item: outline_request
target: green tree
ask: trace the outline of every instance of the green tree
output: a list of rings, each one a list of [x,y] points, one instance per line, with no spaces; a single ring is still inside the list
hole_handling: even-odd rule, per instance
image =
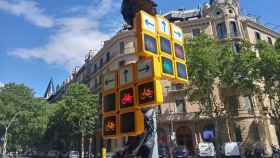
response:
[[[74,138],[79,137],[80,144],[81,150],[81,157],[84,157],[84,147],[85,137],[90,137],[94,135],[96,130],[96,125],[98,117],[98,96],[91,94],[89,90],[86,85],[73,83],[75,84],[71,84],[61,102],[59,102],[53,105],[53,115],[50,116],[50,121],[48,127],[48,131],[46,137],[48,140],[52,140],[56,144],[66,147],[66,145],[72,144]]]
[[[24,84],[19,85],[12,83],[8,84],[5,84],[5,86],[0,88],[0,123],[2,126],[0,127],[1,135],[6,135],[6,143],[8,143],[8,149],[14,150],[26,147],[30,147],[38,143],[38,141],[43,135],[46,128],[46,121],[44,113],[47,103],[43,100],[34,97],[33,91],[29,88],[23,85]]]
[[[280,38],[278,38],[275,43],[275,47],[279,52],[280,48]]]

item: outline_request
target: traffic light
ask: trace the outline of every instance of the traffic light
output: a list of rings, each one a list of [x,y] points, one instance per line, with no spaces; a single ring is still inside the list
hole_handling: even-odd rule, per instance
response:
[[[137,83],[153,79],[162,77],[161,76],[160,68],[159,70],[160,64],[159,58],[153,57],[148,57],[146,58],[144,57],[140,58],[136,64],[136,81]]]
[[[176,61],[176,81],[179,82],[184,83],[188,82],[187,67],[187,65],[186,64],[182,62]]]
[[[136,108],[132,108],[134,109],[124,110],[120,112],[120,118],[119,116],[120,122],[120,135],[123,136],[136,136],[140,135],[144,133],[144,116],[140,109]]]
[[[171,24],[171,33],[172,37],[171,35],[173,41],[183,44],[181,43],[184,43],[184,38],[182,29],[174,24],[171,23],[170,26]]]
[[[115,113],[117,109],[117,101],[118,101],[117,97],[116,93],[117,95],[116,91],[113,91],[106,94],[103,94],[102,97],[103,99],[102,104],[103,102],[102,106],[103,104],[102,109],[103,113]]]
[[[170,80],[174,80],[175,76],[174,66],[174,62],[173,58],[168,57],[164,56],[162,56],[160,57],[161,61],[161,66],[162,78]]]
[[[158,39],[159,43],[160,55],[164,55],[172,57],[173,55],[171,41],[170,24],[168,20],[163,17],[157,15],[156,18],[157,23]]]
[[[122,89],[119,90],[119,103],[120,107],[119,108],[120,110],[134,107],[136,105],[135,98],[135,90],[134,86],[129,86],[131,87],[126,87]]]
[[[141,108],[146,108],[150,107],[157,106],[163,103],[163,96],[162,87],[160,81],[161,80],[149,80],[151,81],[147,81],[140,83],[138,83],[136,87],[137,91],[137,105]]]
[[[135,19],[136,19],[135,25],[136,23],[137,41],[137,54],[140,56],[156,56],[158,55],[158,51],[157,34],[156,20],[154,16],[150,15],[147,13],[143,11],[139,11]]]
[[[113,114],[111,115],[107,115],[103,116],[102,127],[103,127],[102,130],[103,136],[105,139],[114,138],[118,137],[118,119],[117,115],[113,115]]]

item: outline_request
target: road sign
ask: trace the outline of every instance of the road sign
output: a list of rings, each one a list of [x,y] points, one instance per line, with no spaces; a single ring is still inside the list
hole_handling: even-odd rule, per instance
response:
[[[117,72],[112,72],[105,74],[103,78],[103,92],[107,91],[116,90],[117,88]]]
[[[136,64],[136,82],[141,82],[147,80],[149,80],[155,78],[159,78],[161,74],[160,75],[160,70],[158,69],[159,65],[160,67],[158,58],[151,57],[149,58],[143,58],[139,59],[139,60]]]
[[[147,81],[137,84],[137,105],[141,108],[145,108],[149,107],[158,106],[158,105],[163,103],[163,95],[161,84],[159,80],[149,80],[151,81]]]
[[[170,35],[170,24],[168,20],[163,17],[157,15],[156,17],[157,23],[158,33],[165,35],[169,37]]]
[[[174,24],[171,24],[172,37],[174,41],[179,41],[177,42],[183,43],[184,41],[183,33],[182,29]]]
[[[124,67],[122,67],[119,71],[119,83],[120,87],[123,87],[133,83],[134,81],[134,64],[129,64],[131,65],[128,65]]]
[[[135,108],[133,109],[128,110],[124,111],[121,111],[120,114],[120,134],[122,136],[137,136],[144,133],[144,116],[140,109]]]
[[[140,11],[137,16],[138,19],[136,19],[140,21],[140,25],[138,26],[137,27],[141,26],[139,27],[141,28],[138,28],[140,32],[144,32],[145,31],[155,34],[156,32],[156,21],[154,16],[150,15],[147,13],[143,11]]]

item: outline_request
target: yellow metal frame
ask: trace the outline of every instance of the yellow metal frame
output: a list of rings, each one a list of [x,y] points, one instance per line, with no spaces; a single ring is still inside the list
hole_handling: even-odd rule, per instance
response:
[[[102,93],[102,114],[105,115],[110,115],[118,112],[118,110],[119,104],[118,106],[119,102],[119,98],[118,91],[117,89],[115,90],[113,90]],[[104,111],[104,107],[103,102],[104,104],[103,97],[109,95],[114,93],[116,98],[115,101],[115,111],[105,112]]]
[[[129,109],[121,111],[119,115],[119,135],[122,136],[136,136],[140,135],[144,133],[144,115],[140,109],[138,108],[131,108],[133,109]],[[122,124],[121,119],[121,115],[128,113],[131,113],[129,112],[134,112],[134,119],[135,131],[133,132],[123,133],[121,132]]]
[[[184,35],[182,29],[176,25],[172,23],[170,24],[171,28],[171,36],[173,41],[180,43],[184,43]],[[182,39],[180,40],[174,38],[174,34],[173,33],[175,28],[180,29],[182,34]]]
[[[118,88],[128,87],[126,86],[133,84],[134,84],[134,83],[136,79],[136,78],[135,74],[136,76],[135,71],[136,71],[135,68],[135,64],[133,63],[126,65],[120,68],[119,67],[118,76],[118,86],[119,84]],[[120,74],[121,76],[120,70],[131,66],[132,68],[132,81],[126,84],[122,85],[121,84],[121,77]]]
[[[112,71],[108,73],[115,73],[116,81],[115,80],[116,84],[116,87],[112,89],[105,90],[104,88],[105,86],[104,87],[105,83],[104,77],[103,76],[102,89],[103,93],[104,93],[112,91],[116,91],[118,89],[119,85],[119,83],[118,79],[119,81],[118,77],[119,79],[118,72],[119,71]]]
[[[137,107],[137,103],[136,100],[137,102],[135,86],[134,84],[130,84],[132,85],[128,85],[125,87],[120,88],[117,94],[118,94],[118,102],[117,106],[118,105],[116,109],[118,110],[116,111],[120,111],[120,112],[124,110],[133,108]],[[121,92],[122,91],[128,89],[129,89],[132,88],[133,90],[133,96],[134,94],[133,99],[134,105],[126,108],[121,108],[121,102],[120,104],[121,100],[120,96]]]
[[[148,108],[158,106],[158,105],[163,103],[163,93],[161,84],[160,80],[156,80],[152,79],[153,80],[149,80],[142,82],[138,83],[136,86],[136,90],[137,98],[136,96],[137,102],[137,106],[141,108]],[[139,90],[138,90],[140,86],[144,84],[151,83],[151,82],[153,83],[154,91],[154,101],[149,102],[144,104],[140,104],[139,101],[140,93],[139,95]]]
[[[179,42],[173,41],[172,44],[173,56],[176,61],[185,62],[186,62],[186,54],[184,47],[184,44]],[[184,57],[185,59],[182,59],[176,56],[176,53],[175,44],[177,44],[181,46],[182,46],[184,54]]]
[[[171,81],[175,79],[175,74],[176,76],[174,61],[175,63],[174,58],[172,58],[168,56],[162,55],[160,58],[160,66],[161,74],[163,79],[171,80]],[[172,64],[173,71],[173,75],[172,75],[165,73],[164,74],[163,67],[163,62],[162,58],[166,58],[170,60],[171,60]]]
[[[175,62],[176,74],[176,80],[174,80],[178,83],[188,83],[189,79],[188,80],[188,68],[186,63],[184,62],[177,61]],[[178,72],[177,69],[178,71],[177,64],[178,63],[185,65],[186,69],[186,75],[187,79],[186,77],[185,79],[178,76]]]
[[[120,125],[119,118],[118,114],[109,114],[111,115],[106,115],[104,116],[103,114],[102,119],[102,135],[104,139],[116,139],[120,136],[119,134],[120,128],[119,130]],[[116,117],[116,135],[104,135],[104,122],[105,118],[112,117],[114,117],[112,116]]]
[[[137,33],[138,32],[150,32],[148,33],[156,35],[157,31],[157,27],[156,23],[157,23],[155,16],[153,16],[149,14],[142,10],[138,12],[135,19],[136,20],[135,24]],[[144,16],[146,16],[154,20],[155,22],[155,32],[151,32],[151,31],[145,29],[144,24]]]
[[[161,72],[159,68],[160,64],[161,64],[160,62],[159,57],[143,57],[139,59],[135,66],[135,72],[136,84],[141,82],[148,81],[152,79],[160,79],[161,77]],[[137,64],[141,61],[146,59],[151,60],[152,62],[152,68],[153,66],[152,70],[153,68],[152,76],[150,77],[144,78],[140,80],[138,78],[137,73],[138,69],[137,71]]]

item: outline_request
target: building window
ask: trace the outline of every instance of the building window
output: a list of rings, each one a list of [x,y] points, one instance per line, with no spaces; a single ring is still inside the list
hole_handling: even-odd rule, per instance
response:
[[[97,64],[95,62],[94,67],[94,72],[98,71],[97,70]]]
[[[102,68],[103,64],[103,57],[102,59],[101,57],[100,62],[99,68]]]
[[[199,28],[195,29],[193,29],[192,32],[194,37],[199,35],[201,32]]]
[[[95,77],[94,85],[94,89],[97,88],[98,83],[98,79],[96,78]]]
[[[223,39],[227,37],[227,31],[225,22],[217,24],[217,29],[216,27],[217,31],[217,34],[219,39]]]
[[[241,132],[241,128],[240,127],[236,127],[235,130],[236,142],[242,142],[243,141]]]
[[[120,54],[123,54],[125,49],[125,46],[123,41],[119,43],[120,50]]]
[[[272,40],[272,38],[270,37],[268,37],[268,43],[272,45],[273,45]]]
[[[124,66],[125,64],[125,60],[121,60],[120,62],[119,60],[119,66]]]
[[[106,62],[109,62],[111,57],[111,53],[109,52],[107,52],[106,57]]]
[[[255,125],[252,127],[252,131],[251,132],[253,140],[256,142],[260,141],[259,129],[257,125]]]
[[[185,100],[181,99],[183,100],[177,100],[175,101],[176,105],[176,112],[179,113],[184,113],[185,111]]]
[[[237,114],[238,112],[238,101],[236,96],[229,96],[228,99],[228,108],[229,112],[234,113],[232,114]]]
[[[230,25],[231,37],[237,37],[238,35],[238,31],[236,22],[232,21],[231,20]]]
[[[244,110],[250,112],[254,111],[253,110],[253,104],[251,96],[245,96],[244,98],[243,96],[244,104]]]
[[[278,140],[278,144],[280,144],[280,127],[279,126],[275,128],[277,128],[277,132],[276,130],[277,134],[276,132]]]
[[[261,36],[259,32],[255,32],[255,37],[256,41],[261,40]]]
[[[233,44],[233,49],[238,55],[241,51],[241,47],[239,43],[235,42]]]

